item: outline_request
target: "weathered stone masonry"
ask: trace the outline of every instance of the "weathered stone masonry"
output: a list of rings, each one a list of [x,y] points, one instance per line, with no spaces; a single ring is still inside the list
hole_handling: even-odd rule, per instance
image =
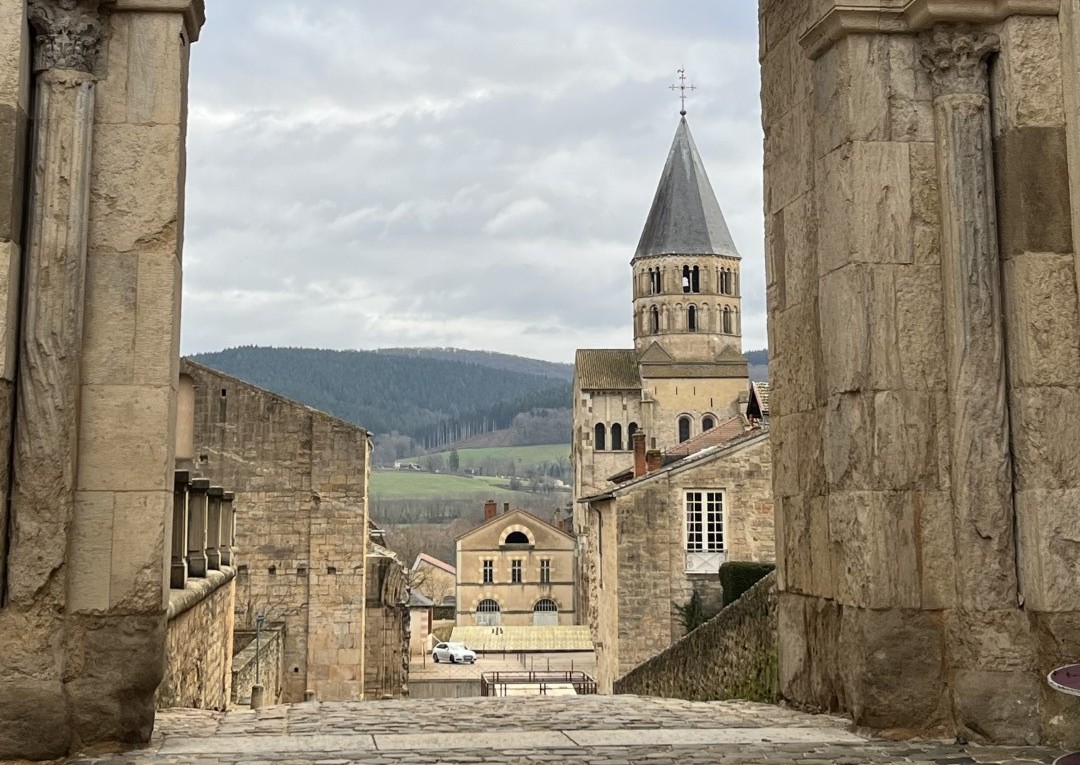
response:
[[[237,627],[253,630],[256,614],[285,623],[283,701],[303,701],[305,690],[312,690],[320,700],[357,700],[365,695],[365,676],[379,680],[367,690],[376,695],[401,695],[406,681],[401,655],[405,629],[397,618],[394,646],[388,649],[378,641],[366,642],[367,633],[382,639],[388,629],[367,630],[367,597],[379,599],[380,588],[366,595],[365,565],[368,546],[368,487],[370,440],[366,430],[184,359],[181,364],[181,413],[192,418],[191,470],[235,491],[236,541],[243,553],[237,580]],[[381,667],[367,672],[366,661],[375,656]]]
[[[1044,689],[1048,669],[1080,657],[1080,454],[1072,424],[1080,410],[1080,341],[1075,238],[1080,217],[1080,148],[1077,111],[1076,0],[971,1],[901,0],[848,4],[824,0],[762,0],[761,19],[767,266],[777,522],[781,692],[803,705],[849,711],[861,725],[945,732],[1012,742],[1066,741],[1080,735],[1077,711]]]
[[[6,501],[0,515],[0,656],[0,757],[57,757],[76,745],[105,740],[145,741],[152,730],[154,691],[162,676],[168,584],[163,553],[172,504],[173,432],[177,372],[187,63],[203,20],[202,0],[0,0],[0,312],[4,341],[0,358],[0,481]]]

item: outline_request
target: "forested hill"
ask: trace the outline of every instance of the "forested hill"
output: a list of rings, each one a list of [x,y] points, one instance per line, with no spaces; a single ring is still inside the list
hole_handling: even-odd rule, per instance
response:
[[[516,414],[534,409],[569,408],[571,401],[570,379],[572,367],[510,356],[448,349],[396,349],[376,351],[345,351],[247,346],[191,356],[192,360],[358,424],[377,434],[396,431],[430,443],[436,433],[440,442],[510,427]]]

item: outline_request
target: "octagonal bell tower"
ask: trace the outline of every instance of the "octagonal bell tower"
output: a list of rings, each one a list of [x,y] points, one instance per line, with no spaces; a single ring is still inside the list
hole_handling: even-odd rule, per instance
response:
[[[740,258],[698,152],[683,111],[636,253],[632,260],[635,350],[640,354],[657,342],[674,361],[704,361],[716,359],[727,348],[741,352]]]

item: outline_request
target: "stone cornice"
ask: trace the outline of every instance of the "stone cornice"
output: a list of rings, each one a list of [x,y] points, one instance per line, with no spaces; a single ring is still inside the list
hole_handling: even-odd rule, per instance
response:
[[[47,70],[73,70],[91,74],[102,43],[105,30],[105,20],[99,8],[99,0],[30,0],[27,7],[27,18],[34,31],[34,71],[39,72]]]
[[[189,42],[194,42],[198,40],[201,29],[206,20],[205,11],[205,0],[114,0],[113,8],[118,11],[137,12],[182,13],[184,17],[185,27]]]
[[[939,23],[958,22],[977,24],[990,24],[999,22],[1013,15],[1056,16],[1060,8],[1060,0],[909,0],[905,3],[886,0],[877,0],[873,4],[850,2],[833,7],[800,38],[800,43],[809,58],[817,59],[836,42],[849,34],[899,34],[920,32]]]

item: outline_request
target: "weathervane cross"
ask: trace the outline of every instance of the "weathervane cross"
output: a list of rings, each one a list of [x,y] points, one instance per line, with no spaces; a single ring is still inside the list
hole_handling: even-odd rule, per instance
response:
[[[672,91],[679,90],[680,92],[679,96],[681,100],[681,109],[680,114],[684,117],[687,113],[685,107],[685,102],[687,95],[686,91],[691,91],[696,90],[696,86],[692,84],[688,85],[686,83],[685,69],[681,68],[677,70],[678,78],[680,80],[679,84],[675,84],[668,86]]]

